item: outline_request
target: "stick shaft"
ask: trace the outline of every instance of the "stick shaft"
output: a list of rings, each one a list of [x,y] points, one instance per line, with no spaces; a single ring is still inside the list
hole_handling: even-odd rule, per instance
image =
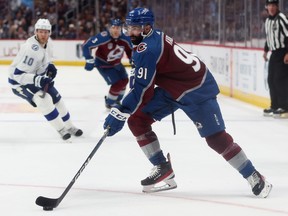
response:
[[[43,94],[39,97],[44,98],[47,92],[49,87],[49,83],[47,83],[44,88],[43,90]],[[49,79],[51,76],[52,76],[50,71],[48,74]]]
[[[106,130],[103,135],[85,161],[80,168],[71,181],[59,198],[55,199],[44,197],[41,196],[36,199],[36,204],[43,207],[49,207],[56,208],[64,198],[66,195],[70,190],[76,181],[88,164],[94,155],[108,135],[109,129],[106,129]]]
[[[65,197],[68,192],[72,187],[76,181],[88,164],[92,158],[103,142],[107,136],[108,131],[106,131],[97,144],[87,158],[73,178],[70,183],[64,191],[61,196],[60,195],[61,200]],[[61,202],[60,200],[59,204]]]

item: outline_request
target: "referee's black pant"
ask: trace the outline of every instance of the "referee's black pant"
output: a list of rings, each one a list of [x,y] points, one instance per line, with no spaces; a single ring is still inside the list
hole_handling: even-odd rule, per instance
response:
[[[276,109],[281,108],[287,110],[288,110],[288,64],[284,64],[284,57],[287,51],[286,49],[277,49],[279,50],[272,51],[272,53],[269,61],[268,74],[268,83],[270,95],[271,103],[271,108]]]

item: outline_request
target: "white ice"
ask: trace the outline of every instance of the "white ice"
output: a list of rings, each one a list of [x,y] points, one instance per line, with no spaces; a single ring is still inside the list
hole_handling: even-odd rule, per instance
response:
[[[219,94],[219,102],[226,122],[227,130],[244,150],[255,166],[274,186],[269,197],[265,199],[254,197],[247,182],[220,156],[209,148],[203,139],[199,136],[195,127],[182,111],[175,112],[177,134],[173,135],[171,115],[153,126],[160,140],[163,151],[170,154],[178,188],[174,190],[151,194],[142,194],[140,180],[147,177],[152,167],[138,146],[126,124],[121,132],[106,139],[58,207],[51,212],[43,212],[42,208],[34,203],[38,196],[58,198],[77,172],[103,134],[103,122],[108,113],[104,106],[104,96],[108,88],[96,70],[88,73],[81,67],[67,67],[59,66],[55,84],[63,97],[76,126],[83,128],[84,136],[80,138],[74,138],[72,143],[64,143],[40,113],[23,100],[13,94],[7,82],[7,74],[8,66],[0,66],[0,191],[1,215],[22,216],[50,215],[61,216],[97,215],[102,216],[126,216],[135,215],[140,216],[155,215],[172,216],[177,215],[186,216],[209,216],[213,215],[226,216],[265,216],[288,215],[288,120],[262,117],[262,109],[224,96]]]

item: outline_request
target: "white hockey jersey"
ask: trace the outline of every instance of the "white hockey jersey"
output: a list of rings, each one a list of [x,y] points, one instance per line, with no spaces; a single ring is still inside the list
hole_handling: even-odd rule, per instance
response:
[[[48,42],[44,48],[40,44],[36,39],[34,35],[33,37],[28,38],[25,43],[21,45],[20,49],[17,55],[13,61],[9,69],[9,82],[12,86],[12,88],[16,88],[21,85],[33,84],[33,79],[36,74],[41,75],[45,73],[47,68],[49,64],[52,60],[53,55],[52,48],[52,40],[49,38]]]

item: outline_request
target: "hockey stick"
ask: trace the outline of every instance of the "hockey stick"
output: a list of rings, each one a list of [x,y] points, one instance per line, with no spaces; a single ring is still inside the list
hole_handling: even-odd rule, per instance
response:
[[[48,90],[49,84],[46,84],[43,90],[43,94],[39,96],[42,98],[44,98]]]
[[[48,210],[53,210],[53,208],[56,208],[64,198],[71,188],[88,164],[92,158],[103,142],[107,136],[109,131],[109,127],[108,127],[99,141],[85,161],[81,167],[71,181],[62,194],[59,198],[49,198],[41,196],[38,197],[35,202],[38,205],[43,207],[43,210],[47,211]]]
[[[268,81],[268,69],[269,61],[265,61],[264,66],[264,85],[266,90],[269,90]]]

